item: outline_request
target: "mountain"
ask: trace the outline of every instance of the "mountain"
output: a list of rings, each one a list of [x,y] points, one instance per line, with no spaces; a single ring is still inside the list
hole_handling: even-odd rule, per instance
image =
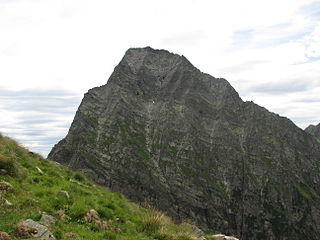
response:
[[[73,122],[66,137],[54,146],[48,157],[53,160],[80,170],[96,182],[124,194],[136,202],[147,202],[166,212],[178,221],[184,219],[190,219],[206,230],[219,231],[245,239],[318,239],[320,232],[320,187],[319,182],[320,144],[311,136],[299,128],[288,119],[268,111],[252,102],[244,102],[233,88],[225,79],[213,77],[198,70],[184,56],[176,55],[164,50],[156,50],[148,47],[129,49],[110,77],[106,85],[89,90],[85,95],[78,109]]]
[[[320,141],[320,122],[317,126],[314,125],[310,125],[304,130],[314,136]]]
[[[0,240],[19,239],[52,239],[63,240],[72,239],[99,240],[103,239],[110,240],[152,240],[156,239],[169,240],[196,240],[205,239],[201,236],[201,231],[191,224],[184,223],[179,225],[173,224],[172,220],[156,210],[143,208],[129,201],[119,193],[113,193],[87,180],[83,175],[57,163],[48,160],[22,147],[13,140],[0,134]],[[26,223],[32,223],[34,226],[25,226]],[[215,239],[210,236],[206,236],[206,239]],[[47,233],[51,234],[50,238]]]

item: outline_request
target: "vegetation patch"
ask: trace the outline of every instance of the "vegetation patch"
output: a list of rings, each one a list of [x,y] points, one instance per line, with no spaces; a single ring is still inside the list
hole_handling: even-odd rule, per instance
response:
[[[4,232],[14,239],[22,239],[26,236],[32,234],[32,229],[23,229],[20,222],[29,219],[39,222],[43,212],[55,217],[58,221],[49,229],[57,239],[85,239],[96,240],[100,239],[119,240],[131,239],[135,240],[152,240],[156,239],[171,240],[185,240],[196,239],[195,235],[191,230],[187,231],[183,225],[175,225],[170,219],[154,209],[147,209],[130,202],[118,193],[113,193],[91,182],[82,174],[43,158],[39,155],[28,151],[9,138],[0,135],[0,166],[1,198],[7,201],[0,201],[0,232]]]

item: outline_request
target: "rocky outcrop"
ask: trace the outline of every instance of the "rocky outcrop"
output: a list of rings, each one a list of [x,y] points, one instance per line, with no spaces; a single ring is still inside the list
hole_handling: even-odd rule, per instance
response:
[[[110,77],[107,84],[90,90],[85,95],[75,117],[67,136],[55,145],[48,158],[80,170],[99,183],[121,192],[136,202],[148,202],[165,211],[176,219],[190,219],[204,229],[210,229],[243,239],[318,239],[320,232],[320,180],[319,176],[320,144],[311,136],[296,126],[288,119],[268,111],[252,102],[243,102],[238,94],[225,79],[215,78],[198,70],[184,57],[161,50],[143,49],[129,49]]]
[[[20,222],[17,227],[17,232],[19,236],[23,237],[27,237],[32,236],[33,238],[46,239],[50,239],[54,240],[56,239],[46,226],[42,225],[37,222],[36,222],[31,219],[26,219],[28,220],[22,221]]]
[[[53,226],[56,222],[57,221],[56,218],[55,218],[52,216],[45,213],[42,213],[41,219],[40,219],[39,223],[47,227],[49,227]]]
[[[0,240],[11,240],[12,239],[10,235],[5,232],[0,232]]]
[[[316,125],[309,125],[305,130],[305,131],[314,136],[320,141],[320,122],[319,124],[315,126]]]

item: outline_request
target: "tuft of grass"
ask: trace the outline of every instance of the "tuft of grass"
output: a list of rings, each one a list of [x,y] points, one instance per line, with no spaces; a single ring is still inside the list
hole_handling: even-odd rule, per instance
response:
[[[19,168],[17,164],[13,159],[7,158],[2,155],[0,155],[0,175],[8,175],[14,177],[18,176],[19,172],[20,172]]]
[[[142,221],[141,226],[141,231],[146,233],[147,235],[152,236],[156,234],[160,231],[161,231],[165,224],[165,219],[163,214],[159,212],[155,211],[153,211]]]
[[[103,235],[103,238],[101,239],[110,240],[116,240],[117,239],[117,235],[115,233],[106,231]]]
[[[83,176],[84,175],[78,172],[74,174],[74,179],[80,182],[84,182],[85,181],[85,177]]]

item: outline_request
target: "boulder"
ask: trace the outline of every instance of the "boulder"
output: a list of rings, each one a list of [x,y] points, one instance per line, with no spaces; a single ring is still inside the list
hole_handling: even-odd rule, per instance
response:
[[[52,216],[45,213],[43,213],[39,222],[39,223],[44,225],[48,227],[49,227],[55,224],[57,220]]]
[[[214,234],[216,235],[212,235],[210,238],[210,239],[217,240],[238,240],[240,239],[231,236],[227,236],[223,234]]]
[[[0,232],[0,240],[11,240],[12,239],[10,235],[8,233],[4,232]]]
[[[18,234],[21,236],[32,236],[33,238],[48,239],[52,240],[53,238],[54,240],[56,239],[52,233],[51,233],[47,227],[32,220],[33,219],[28,219],[24,221],[23,221],[18,224]]]

